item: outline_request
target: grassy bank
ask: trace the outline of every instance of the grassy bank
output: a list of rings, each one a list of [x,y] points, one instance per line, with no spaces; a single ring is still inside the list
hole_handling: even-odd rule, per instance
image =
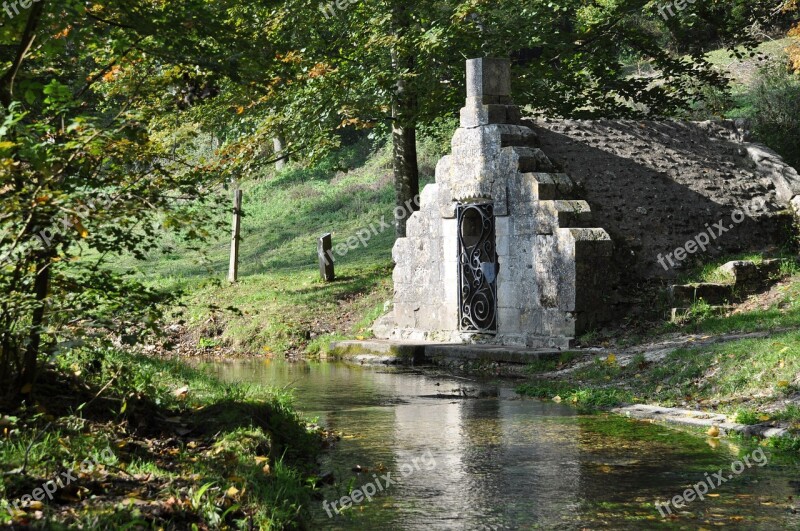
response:
[[[287,392],[260,386],[225,384],[201,371],[176,362],[110,351],[99,354],[73,352],[47,367],[33,393],[22,407],[1,416],[2,442],[0,449],[3,477],[0,489],[0,522],[44,529],[78,528],[99,529],[194,529],[250,527],[280,529],[302,526],[312,491],[314,462],[323,434],[312,430],[293,412]],[[49,484],[50,495],[42,494],[42,485],[58,477],[62,482]]]
[[[621,346],[615,353],[615,347],[606,343],[608,351],[600,356],[564,356],[557,362],[531,364],[528,368],[529,380],[518,388],[519,393],[539,398],[569,402],[581,407],[606,408],[628,403],[643,403],[718,411],[743,424],[773,423],[786,426],[800,434],[800,316],[798,312],[800,297],[800,275],[793,275],[767,291],[745,302],[727,315],[714,315],[695,312],[683,323],[666,326],[648,338],[652,344],[637,347]],[[656,342],[665,340],[678,341],[682,339],[684,347],[672,349]],[[799,450],[799,442],[779,442]],[[749,333],[757,333],[752,337],[739,337]]]

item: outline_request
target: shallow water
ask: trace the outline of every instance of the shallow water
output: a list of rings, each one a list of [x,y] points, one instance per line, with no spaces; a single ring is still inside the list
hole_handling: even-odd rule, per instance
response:
[[[322,471],[333,471],[338,484],[321,491],[328,504],[326,513],[321,499],[312,509],[315,514],[314,529],[626,529],[683,528],[800,529],[800,515],[792,513],[791,506],[800,508],[800,460],[767,450],[753,456],[754,447],[741,447],[611,415],[584,415],[568,405],[517,397],[512,383],[468,380],[421,370],[354,366],[336,363],[263,360],[226,363],[213,366],[225,381],[256,382],[295,389],[296,408],[325,427],[344,433],[341,442],[323,456]],[[653,503],[670,499],[720,470],[733,478],[714,488],[701,500],[695,499],[663,518]],[[330,506],[353,488],[377,494],[337,514]],[[750,462],[739,475],[731,473],[731,464],[748,455]]]

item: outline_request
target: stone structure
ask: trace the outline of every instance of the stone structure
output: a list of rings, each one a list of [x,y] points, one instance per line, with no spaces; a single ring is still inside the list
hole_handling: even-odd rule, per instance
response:
[[[791,229],[790,199],[796,198],[800,205],[800,178],[796,171],[763,146],[746,142],[741,131],[730,121],[703,122],[632,120],[547,120],[537,120],[533,128],[540,140],[540,147],[557,167],[568,174],[592,208],[594,222],[608,232],[614,242],[614,265],[619,274],[619,282],[612,289],[619,288],[620,310],[629,309],[631,300],[644,296],[644,304],[652,307],[653,293],[642,289],[645,284],[660,287],[698,265],[745,253],[770,255],[769,249],[782,247]],[[690,241],[721,220],[731,229],[713,239],[707,248],[668,268],[662,266],[659,259]],[[732,220],[738,211],[744,214],[744,219]]]
[[[586,201],[574,200],[572,180],[565,174],[555,172],[553,164],[539,148],[537,134],[521,121],[519,108],[510,101],[510,69],[508,60],[483,58],[467,61],[467,101],[461,112],[461,123],[452,140],[452,154],[442,157],[436,168],[436,183],[427,185],[421,195],[421,209],[408,220],[406,238],[398,239],[393,249],[395,294],[392,311],[375,323],[375,335],[384,339],[490,343],[534,347],[567,347],[576,334],[593,326],[603,314],[602,287],[608,279],[608,265],[613,245],[605,230],[592,227],[590,210]]]

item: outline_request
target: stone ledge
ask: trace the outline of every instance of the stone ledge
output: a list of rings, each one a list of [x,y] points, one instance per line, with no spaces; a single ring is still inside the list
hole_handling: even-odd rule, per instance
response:
[[[539,349],[507,347],[494,345],[480,345],[466,344],[462,345],[446,344],[425,346],[425,358],[431,360],[446,358],[451,359],[487,361],[492,362],[519,364],[526,364],[538,360],[558,360],[566,350],[552,349]]]
[[[415,364],[424,362],[424,355],[425,343],[421,342],[376,340],[349,340],[333,342],[329,345],[328,357],[364,363],[390,364],[401,363]]]
[[[756,143],[745,143],[745,148],[747,156],[757,169],[767,174],[772,181],[774,185],[779,198],[782,202],[788,205],[795,196],[800,195],[800,176],[796,169],[787,164],[779,154],[762,144]]]
[[[653,405],[637,404],[612,409],[612,412],[637,419],[696,428],[710,428],[715,425],[720,431],[720,435],[724,436],[733,433],[764,438],[779,437],[790,435],[789,430],[781,426],[775,426],[769,423],[750,425],[739,424],[728,420],[727,416],[717,413],[686,409],[662,407]]]
[[[328,357],[363,363],[392,364],[419,364],[443,359],[462,360],[471,360],[515,364],[526,364],[536,360],[549,359],[558,360],[564,352],[573,352],[571,350],[552,348],[531,348],[481,344],[467,344],[374,340],[361,341],[350,340],[330,343]]]

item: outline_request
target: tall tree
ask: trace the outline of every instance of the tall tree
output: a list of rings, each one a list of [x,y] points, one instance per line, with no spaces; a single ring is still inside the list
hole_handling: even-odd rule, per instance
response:
[[[116,336],[131,339],[156,326],[159,305],[175,295],[155,291],[110,266],[114,257],[129,254],[140,257],[158,247],[165,228],[187,239],[203,237],[214,210],[196,205],[207,197],[220,177],[207,171],[201,161],[191,160],[186,146],[176,145],[154,128],[164,116],[177,113],[182,86],[187,95],[204,72],[224,72],[228,77],[253,63],[230,64],[233,51],[224,44],[236,24],[227,10],[235,3],[186,2],[180,7],[128,0],[96,2],[40,0],[0,29],[0,174],[0,382],[0,399],[32,390],[38,361],[62,347]]]

